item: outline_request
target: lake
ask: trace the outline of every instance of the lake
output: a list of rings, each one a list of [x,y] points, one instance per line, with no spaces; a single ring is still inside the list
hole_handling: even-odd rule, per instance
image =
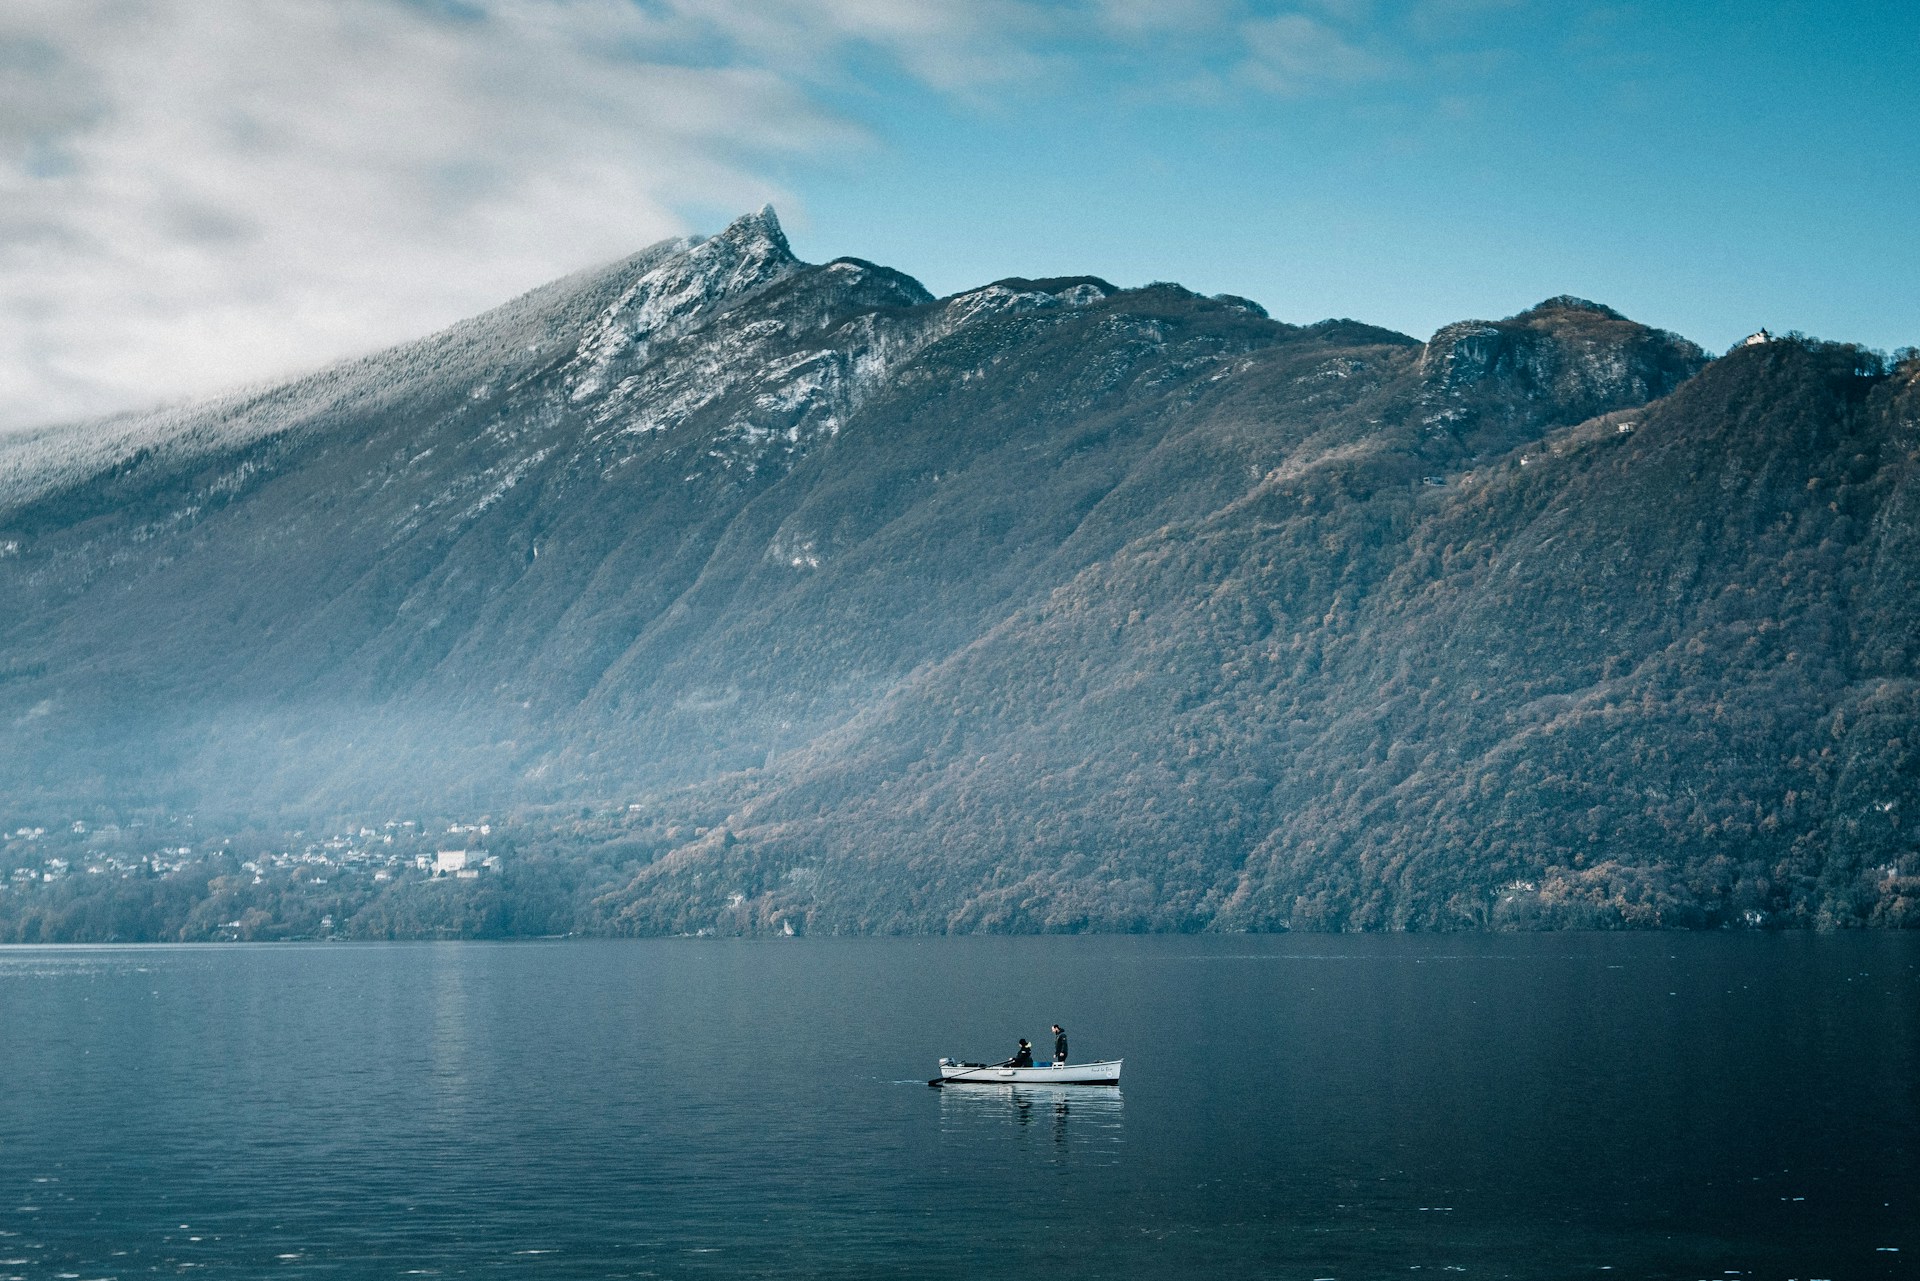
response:
[[[0,949],[0,1277],[974,1277],[1487,1277],[1866,1278],[1920,1276],[1920,935],[1275,936],[603,941]],[[1126,1056],[1122,1088],[927,1088],[938,1056],[1001,1059],[1024,1034],[1047,1055],[1052,1021],[1067,1026],[1076,1059]]]

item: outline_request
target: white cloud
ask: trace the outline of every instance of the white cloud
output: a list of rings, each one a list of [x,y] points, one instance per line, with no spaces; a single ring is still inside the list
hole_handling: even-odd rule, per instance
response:
[[[664,0],[678,21],[724,32],[730,43],[759,62],[805,78],[831,78],[838,50],[855,43],[877,50],[935,89],[962,93],[1034,73],[1046,64],[1029,42],[1058,23],[1049,19],[1047,0]]]
[[[1350,40],[1325,21],[1301,12],[1290,12],[1248,22],[1242,29],[1249,56],[1239,69],[1243,79],[1255,87],[1283,95],[1295,95],[1323,88],[1385,78],[1396,73],[1395,60]]]
[[[1097,0],[1096,12],[1100,21],[1110,29],[1130,35],[1161,36],[1170,32],[1189,32],[1215,30],[1239,17],[1245,8],[1241,0]]]
[[[685,230],[683,209],[748,208],[787,195],[765,176],[775,158],[864,144],[860,129],[818,105],[813,87],[836,78],[846,48],[867,45],[931,83],[961,88],[1020,64],[995,42],[1016,16],[984,5],[959,12],[937,0],[671,0],[645,7],[630,0],[49,0],[11,0],[0,14],[0,428],[29,425],[205,392],[414,336],[565,272]]]
[[[784,162],[873,145],[862,128],[825,102],[871,102],[858,78],[877,61],[945,97],[982,104],[1088,79],[1078,90],[1206,103],[1234,95],[1319,96],[1410,74],[1425,55],[1407,43],[1434,13],[1459,17],[1521,0],[1296,0],[1279,10],[1252,0],[7,0],[0,8],[0,431],[203,394],[417,336],[561,274],[691,229],[684,219],[776,201],[790,217],[805,214],[772,177]]]

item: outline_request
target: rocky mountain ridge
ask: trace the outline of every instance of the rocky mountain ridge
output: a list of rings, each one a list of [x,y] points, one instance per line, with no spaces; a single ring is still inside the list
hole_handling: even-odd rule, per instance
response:
[[[766,209],[709,238],[673,241],[553,285],[422,342],[202,409],[0,443],[0,782],[21,819],[158,804],[248,823],[450,806],[509,818],[527,858],[563,881],[568,927],[600,931],[1467,928],[1520,924],[1908,921],[1916,895],[1910,741],[1913,365],[1801,339],[1741,349],[1712,364],[1694,344],[1566,296],[1501,321],[1450,324],[1425,342],[1352,321],[1283,325],[1246,300],[1080,277],[1000,282],[939,300],[905,275],[856,259],[800,263]]]

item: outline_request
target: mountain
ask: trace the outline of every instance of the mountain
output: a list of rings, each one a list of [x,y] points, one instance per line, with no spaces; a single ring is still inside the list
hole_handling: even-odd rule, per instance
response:
[[[540,926],[616,932],[1370,928],[1920,921],[1914,781],[1916,363],[1798,338],[1743,346],[1721,359],[1589,301],[1560,296],[1504,321],[1450,324],[1426,342],[1348,320],[1283,325],[1246,300],[1084,278],[1009,279],[939,300],[902,274],[857,259],[801,264],[766,209],[709,238],[677,240],[557,283],[422,342],[210,406],[0,441],[0,789],[22,819],[191,808],[204,829],[407,812],[501,814],[522,868],[546,868]],[[408,933],[399,882],[339,907],[364,932]]]

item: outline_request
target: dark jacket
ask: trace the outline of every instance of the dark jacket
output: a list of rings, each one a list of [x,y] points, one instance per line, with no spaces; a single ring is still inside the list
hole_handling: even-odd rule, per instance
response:
[[[1068,1058],[1068,1042],[1066,1033],[1062,1030],[1056,1034],[1054,1052],[1054,1058],[1055,1062],[1065,1063]]]
[[[1033,1067],[1033,1056],[1031,1046],[1024,1043],[1009,1062],[1009,1066],[1018,1067]]]

